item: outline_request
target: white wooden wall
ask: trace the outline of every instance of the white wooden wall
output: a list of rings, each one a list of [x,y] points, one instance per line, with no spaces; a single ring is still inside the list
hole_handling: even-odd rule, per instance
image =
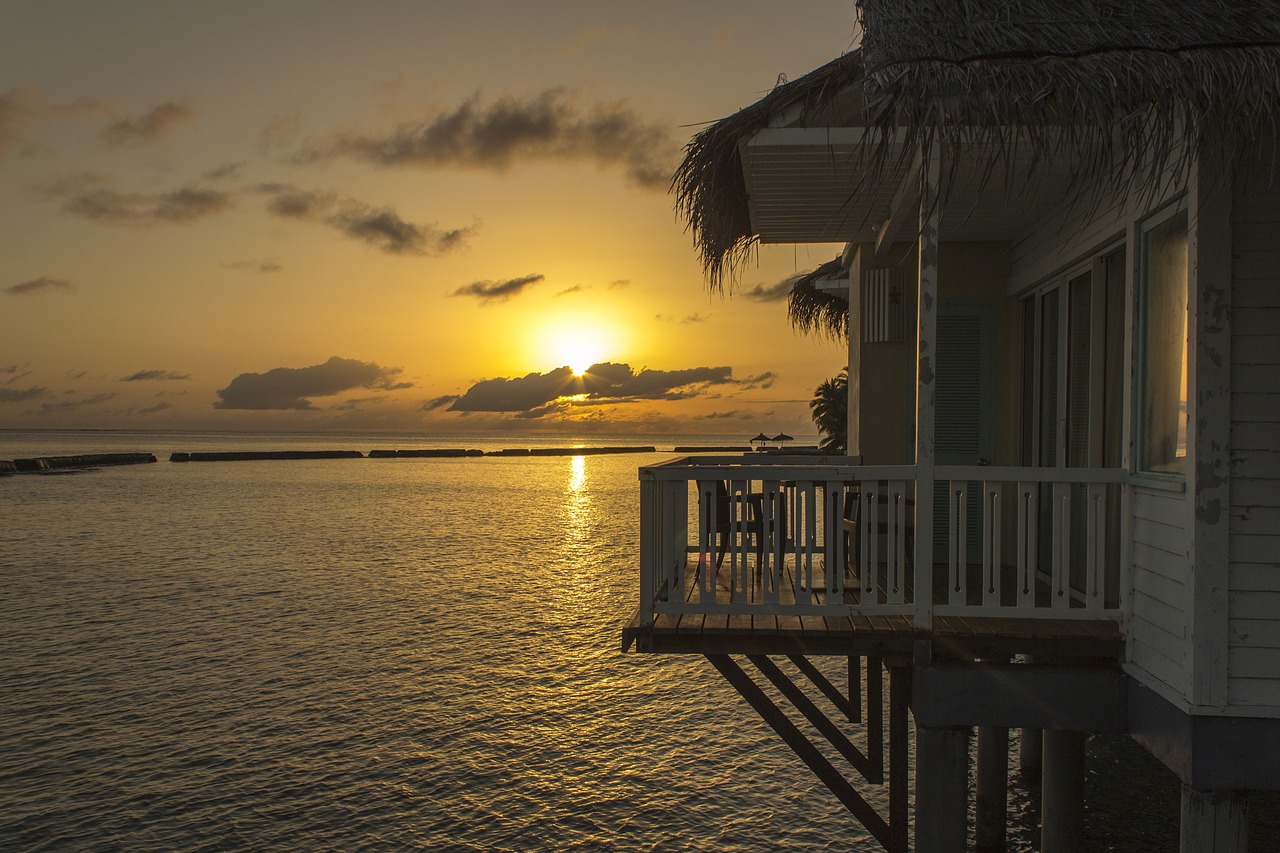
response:
[[[1186,497],[1185,493],[1132,486],[1130,491],[1131,575],[1130,662],[1162,682],[1177,697],[1186,697],[1189,684],[1186,655],[1189,617],[1189,594],[1186,583],[1189,571]]]
[[[1236,181],[1232,217],[1233,264],[1231,330],[1229,585],[1228,606],[1228,705],[1238,708],[1280,708],[1280,176],[1273,161],[1265,158],[1265,163]]]

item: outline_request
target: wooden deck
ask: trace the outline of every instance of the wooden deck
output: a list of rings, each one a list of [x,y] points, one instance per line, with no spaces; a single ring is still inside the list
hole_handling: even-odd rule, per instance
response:
[[[1125,645],[1117,623],[1111,619],[1052,618],[1049,610],[1044,618],[934,616],[932,630],[920,630],[908,615],[868,615],[840,616],[703,613],[657,614],[651,626],[640,626],[638,613],[623,629],[623,651],[634,645],[638,652],[688,654],[803,654],[865,656],[910,660],[920,643],[930,644],[933,657],[964,659],[1029,655],[1052,660],[1104,659],[1120,660]],[[847,576],[842,603],[857,604],[857,580]],[[700,589],[692,581],[684,592],[684,601],[697,605]],[[728,604],[731,595],[727,589],[717,589],[716,602]],[[753,585],[748,596],[753,604],[759,601],[759,587]],[[792,581],[788,569],[784,597]],[[815,590],[815,599],[821,601],[825,594]],[[945,566],[940,573],[945,582]]]

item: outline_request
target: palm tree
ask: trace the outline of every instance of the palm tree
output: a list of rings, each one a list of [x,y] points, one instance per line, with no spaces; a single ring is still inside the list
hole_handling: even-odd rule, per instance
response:
[[[821,383],[817,388],[810,403],[812,419],[823,437],[820,442],[820,448],[832,454],[843,455],[846,451],[848,412],[848,370],[847,365],[838,375]]]

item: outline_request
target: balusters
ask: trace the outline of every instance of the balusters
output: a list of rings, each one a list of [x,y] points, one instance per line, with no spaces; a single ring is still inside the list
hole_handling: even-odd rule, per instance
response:
[[[982,495],[983,531],[983,605],[990,607],[1001,607],[1002,581],[1002,501],[1003,485],[999,483],[990,483],[984,482]]]

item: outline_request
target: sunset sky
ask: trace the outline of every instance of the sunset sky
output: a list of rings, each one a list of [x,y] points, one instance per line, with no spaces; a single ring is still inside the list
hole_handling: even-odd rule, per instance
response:
[[[754,435],[758,430],[813,433],[807,403],[815,386],[846,363],[842,345],[793,333],[777,285],[836,256],[839,245],[766,247],[728,298],[709,293],[666,186],[682,147],[701,124],[730,114],[762,97],[781,76],[798,77],[855,46],[853,2],[495,2],[443,3],[409,0],[187,3],[7,1],[0,10],[0,427],[39,428],[663,431]]]

